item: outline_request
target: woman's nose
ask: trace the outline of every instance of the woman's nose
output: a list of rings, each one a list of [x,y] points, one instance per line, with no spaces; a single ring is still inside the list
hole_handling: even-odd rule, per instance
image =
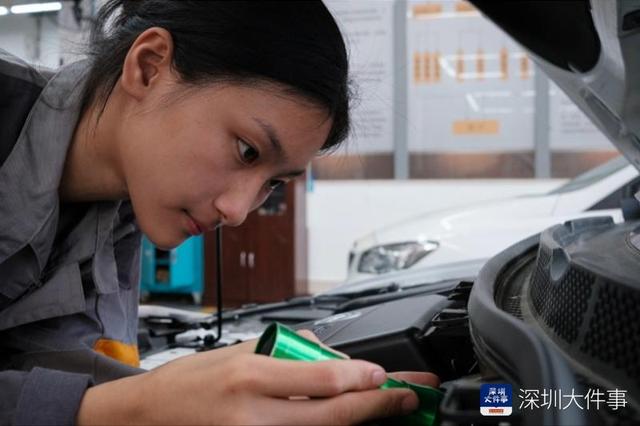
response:
[[[222,224],[226,226],[238,226],[243,223],[250,212],[258,206],[256,201],[259,197],[259,191],[244,186],[243,188],[239,188],[227,191],[216,199],[215,204],[216,209],[220,212]]]

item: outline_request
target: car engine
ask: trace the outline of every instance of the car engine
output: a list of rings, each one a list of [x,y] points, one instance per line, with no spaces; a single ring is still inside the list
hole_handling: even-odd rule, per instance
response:
[[[296,298],[280,303],[244,307],[223,313],[223,338],[215,342],[211,337],[215,319],[191,320],[151,316],[141,320],[143,356],[150,358],[177,348],[208,350],[256,337],[274,320],[295,328],[312,330],[324,343],[355,358],[365,359],[379,364],[389,371],[409,370],[434,372],[440,377],[445,395],[440,408],[440,425],[580,425],[639,424],[640,391],[640,224],[632,221],[616,225],[608,216],[571,221],[550,228],[512,246],[490,260],[473,281],[454,281],[403,288],[391,283],[386,287],[355,294]],[[513,413],[507,417],[485,417],[480,414],[480,386],[486,383],[511,383],[519,398],[514,398]],[[560,398],[560,405],[533,407],[523,394],[535,390],[560,392],[562,396],[573,395],[578,403],[565,406],[567,399]],[[605,393],[614,390],[624,391],[624,405],[612,407],[603,403],[597,408],[585,409],[585,396],[596,389]]]

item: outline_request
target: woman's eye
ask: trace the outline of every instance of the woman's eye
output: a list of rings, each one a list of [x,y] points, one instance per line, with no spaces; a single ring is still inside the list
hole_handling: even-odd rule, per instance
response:
[[[259,152],[250,145],[240,139],[237,140],[238,146],[238,151],[243,162],[250,164],[257,160],[259,156]]]
[[[269,191],[273,191],[279,187],[285,184],[286,182],[282,180],[273,179],[268,181],[268,187]]]

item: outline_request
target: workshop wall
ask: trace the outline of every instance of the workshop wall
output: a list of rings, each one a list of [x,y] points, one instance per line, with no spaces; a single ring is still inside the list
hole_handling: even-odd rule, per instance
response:
[[[536,66],[524,49],[482,15],[471,3],[461,0],[363,0],[348,2],[341,0],[325,0],[341,28],[349,51],[351,72],[354,85],[353,131],[348,140],[334,155],[318,157],[313,164],[315,178],[325,180],[348,179],[389,179],[395,176],[414,179],[493,178],[571,177],[601,163],[616,154],[609,142],[553,83],[549,83],[547,143],[534,144],[534,112]]]

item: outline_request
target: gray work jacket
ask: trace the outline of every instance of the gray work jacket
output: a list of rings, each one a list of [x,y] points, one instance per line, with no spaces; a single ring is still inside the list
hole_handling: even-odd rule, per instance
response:
[[[58,191],[66,155],[80,112],[83,87],[88,68],[86,61],[68,65],[55,74],[37,70],[0,49],[0,424],[73,424],[82,396],[88,386],[137,373],[137,314],[140,234],[129,202],[62,203]]]

